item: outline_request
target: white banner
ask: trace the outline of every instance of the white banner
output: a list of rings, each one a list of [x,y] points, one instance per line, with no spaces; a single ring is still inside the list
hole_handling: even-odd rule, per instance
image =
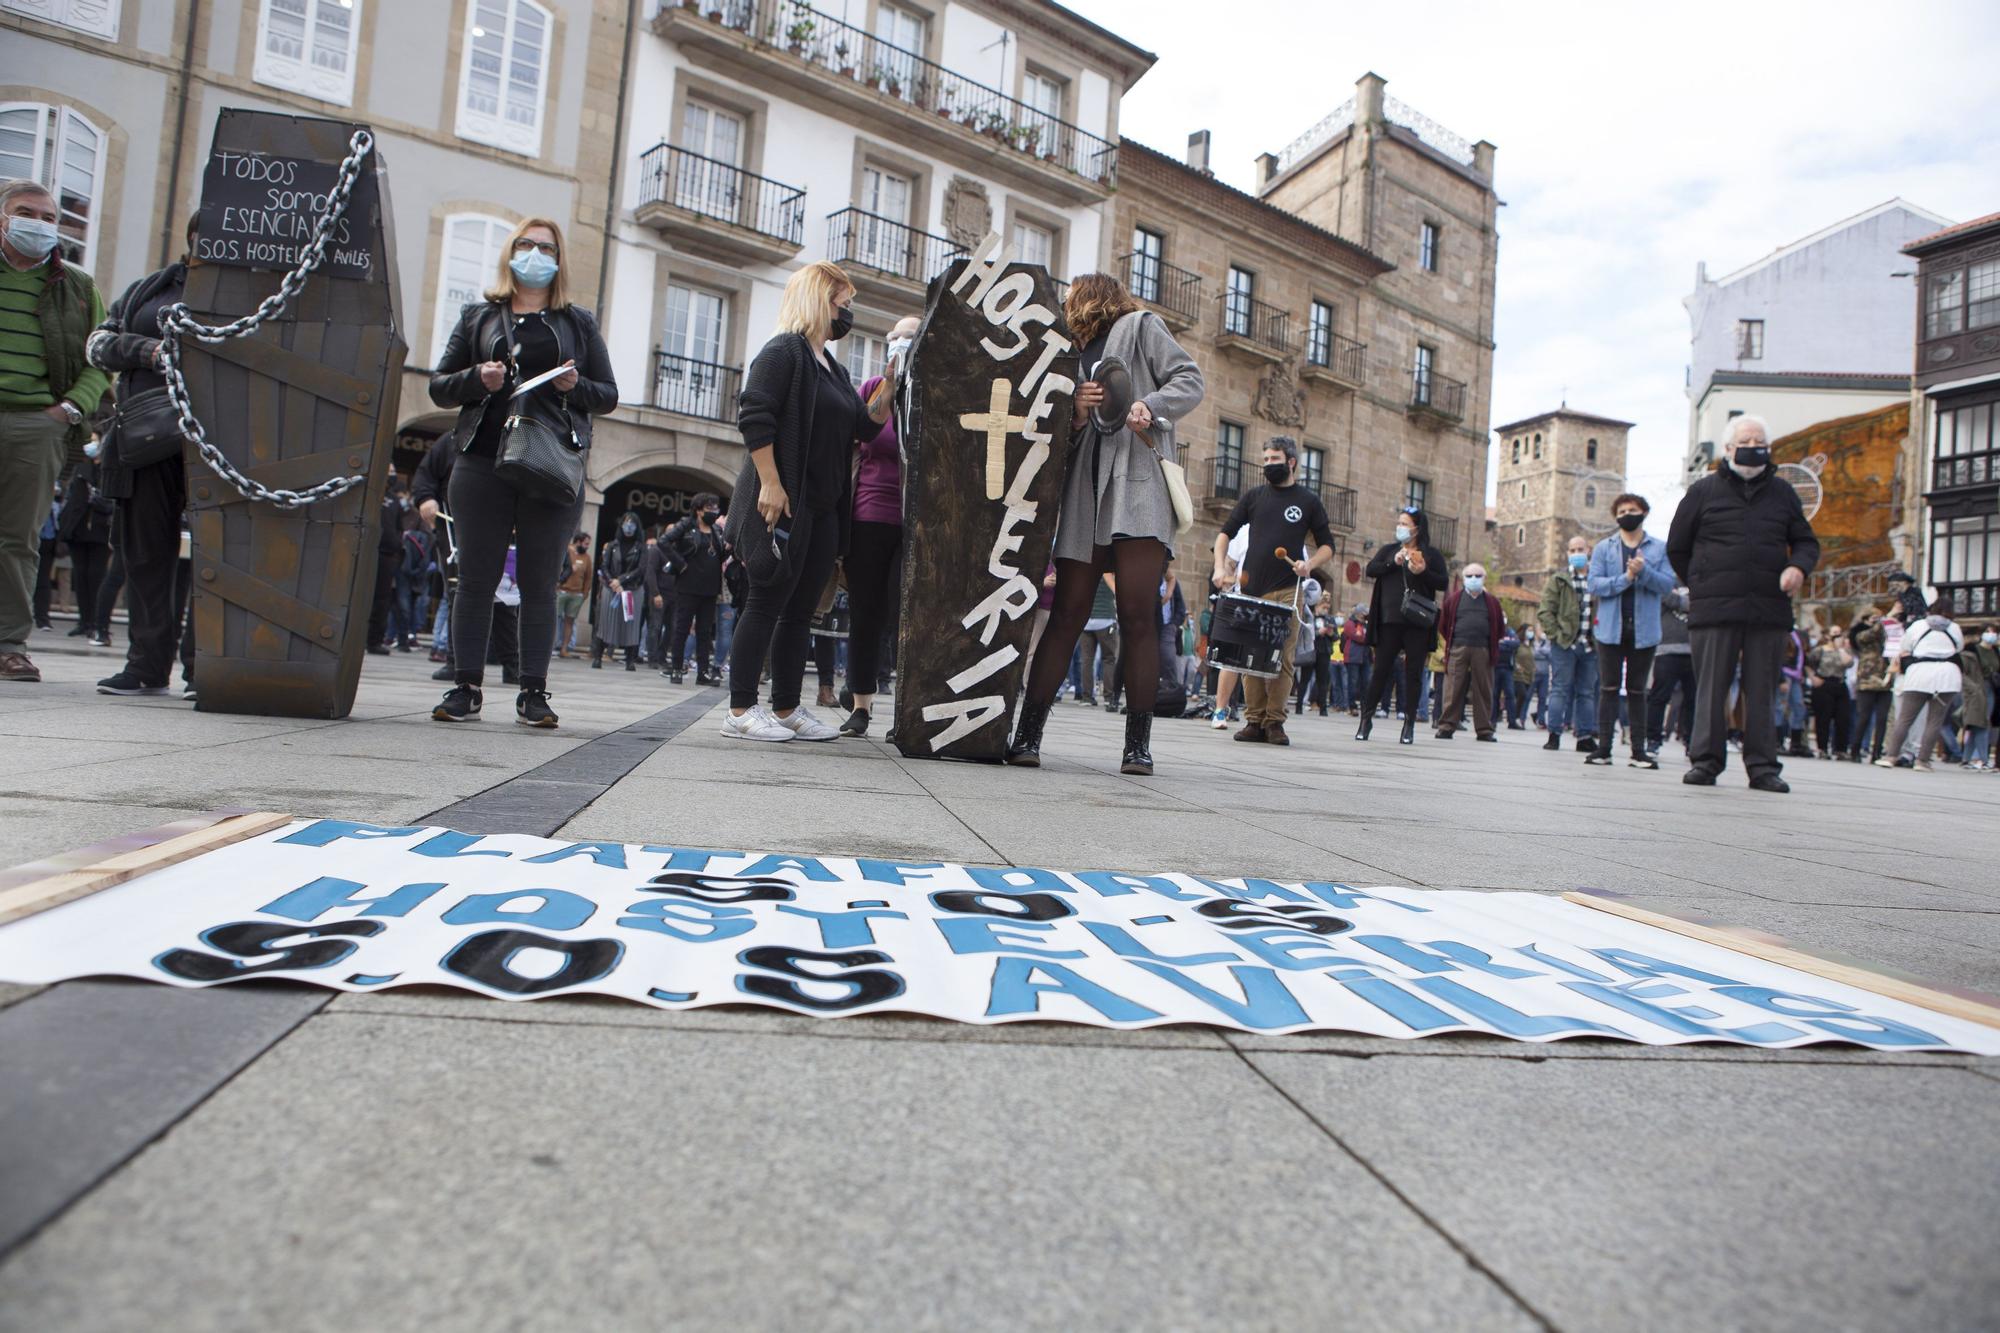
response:
[[[2000,1031],[1551,897],[1265,880],[776,855],[303,820],[0,928],[0,980],[25,984],[115,974],[195,987],[262,975],[357,991],[415,984],[448,984],[506,1000],[591,992],[674,1009],[745,1002],[823,1016],[903,1011],[976,1024],[1040,1018],[1123,1028],[1190,1022],[1255,1032],[1339,1031],[1400,1038],[1469,1031],[1538,1042],[1585,1034],[1659,1045],[1714,1040],[1780,1048],[1836,1040],[1882,1049],[2000,1053]]]

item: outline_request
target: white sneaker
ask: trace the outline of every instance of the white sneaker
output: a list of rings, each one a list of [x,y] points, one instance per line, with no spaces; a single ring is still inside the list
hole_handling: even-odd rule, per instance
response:
[[[806,707],[802,705],[795,708],[787,718],[769,714],[770,721],[776,726],[787,729],[797,739],[809,741],[829,741],[838,739],[841,734],[838,729],[821,721]]]
[[[1227,709],[1215,709],[1211,716],[1210,724],[1213,729],[1226,730],[1229,724]]]
[[[740,715],[726,713],[721,730],[723,735],[739,739],[772,742],[791,741],[794,737],[794,731],[780,722],[764,706],[755,706]]]

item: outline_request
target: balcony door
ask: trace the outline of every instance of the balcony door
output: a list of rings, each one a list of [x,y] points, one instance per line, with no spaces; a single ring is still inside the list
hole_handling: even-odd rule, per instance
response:
[[[669,285],[659,372],[659,407],[716,421],[723,418],[722,350],[726,331],[727,304],[722,296],[695,288]]]
[[[738,221],[744,126],[742,117],[691,99],[684,105],[678,140],[683,153],[676,155],[676,176],[673,199],[678,206],[724,221]]]
[[[923,71],[921,61],[926,48],[927,22],[923,16],[890,4],[881,4],[877,9],[874,28],[875,44],[873,67],[866,73],[877,85],[907,100],[914,100],[916,85]]]
[[[862,191],[859,207],[864,215],[857,220],[853,257],[855,261],[884,272],[913,277],[912,239],[908,230],[912,191],[911,178],[866,165],[862,173]]]
[[[1413,403],[1426,407],[1432,403],[1435,350],[1426,345],[1417,343],[1413,363]]]

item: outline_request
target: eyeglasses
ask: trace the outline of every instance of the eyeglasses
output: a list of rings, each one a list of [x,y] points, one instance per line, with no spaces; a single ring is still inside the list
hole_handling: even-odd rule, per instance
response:
[[[537,250],[543,254],[552,258],[558,257],[559,253],[558,247],[553,243],[537,242],[526,238],[522,238],[515,241],[513,245],[513,252],[519,254]]]

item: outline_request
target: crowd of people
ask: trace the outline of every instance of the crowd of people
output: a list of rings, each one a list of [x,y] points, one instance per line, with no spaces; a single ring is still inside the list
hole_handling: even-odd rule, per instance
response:
[[[1938,758],[1992,772],[2000,649],[1990,623],[1970,638],[1947,598],[1927,602],[1913,576],[1897,575],[1890,604],[1863,608],[1844,624],[1800,623],[1796,599],[1820,552],[1797,495],[1772,469],[1766,425],[1750,415],[1731,421],[1721,466],[1689,488],[1664,538],[1649,532],[1650,504],[1629,492],[1612,503],[1617,531],[1595,543],[1576,536],[1528,616],[1471,561],[1453,573],[1419,506],[1394,512],[1394,536],[1367,559],[1368,600],[1341,611],[1330,587],[1336,544],[1317,489],[1300,483],[1298,443],[1279,435],[1262,450],[1263,483],[1244,492],[1217,535],[1205,598],[1194,598],[1172,561],[1179,524],[1163,462],[1175,457],[1175,424],[1203,401],[1201,367],[1112,276],[1089,273],[1069,285],[1064,310],[1082,357],[1070,457],[1007,762],[1036,766],[1053,707],[1063,697],[1125,714],[1122,771],[1149,775],[1154,717],[1202,717],[1240,742],[1288,746],[1290,717],[1348,715],[1362,743],[1393,713],[1406,746],[1425,722],[1437,741],[1538,727],[1553,752],[1569,737],[1590,766],[1612,765],[1621,727],[1630,766],[1653,771],[1671,738],[1685,745],[1687,784],[1712,786],[1736,752],[1753,788],[1782,793],[1781,755],[1929,770]],[[552,729],[550,659],[604,661],[729,689],[724,735],[766,743],[864,736],[893,669],[903,536],[901,453],[892,406],[918,321],[894,326],[885,373],[856,385],[831,347],[852,329],[855,286],[834,263],[806,264],[787,283],[775,332],[748,369],[737,412],[747,456],[731,497],[702,493],[670,524],[625,512],[602,543],[579,530],[583,494],[554,500],[518,485],[501,454],[523,419],[587,451],[593,419],[619,402],[608,352],[592,313],[568,300],[561,228],[533,217],[514,228],[486,298],[463,308],[429,384],[432,400],[458,414],[406,485],[392,477],[381,514],[368,652],[428,650],[447,689],[431,716],[453,724],[480,718],[488,666],[516,690],[516,721]],[[191,258],[140,278],[107,309],[87,276],[60,259],[55,201],[33,181],[0,183],[0,679],[39,681],[26,644],[32,630],[52,631],[51,575],[66,555],[79,639],[109,648],[114,605],[127,607],[126,661],[97,687],[111,695],[165,694],[175,659],[193,696],[183,446],[165,398],[161,318],[183,293]],[[1224,628],[1259,615],[1283,637],[1246,656]],[[1112,421],[1097,370],[1116,363],[1133,391]],[[802,699],[807,664],[819,668],[813,707]]]

